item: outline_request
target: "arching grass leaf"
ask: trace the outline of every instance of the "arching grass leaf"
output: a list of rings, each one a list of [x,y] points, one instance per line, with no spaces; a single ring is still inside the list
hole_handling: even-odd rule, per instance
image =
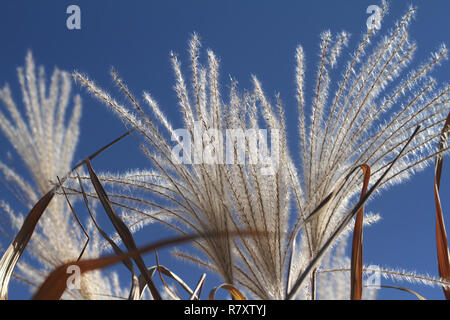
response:
[[[436,240],[438,264],[439,273],[442,279],[446,280],[450,280],[450,262],[448,244],[443,215],[439,193],[444,154],[439,154],[436,156],[435,167],[434,194],[436,210]],[[443,127],[443,128],[439,143],[438,150],[441,151],[445,148],[450,130],[450,112]],[[450,289],[443,287],[444,294],[447,300],[450,300]]]
[[[226,290],[231,294],[234,299],[239,300],[247,300],[245,296],[233,285],[224,283],[225,284],[223,284],[212,289],[209,295],[209,300],[215,300],[215,295],[218,289],[224,289]]]
[[[362,294],[363,265],[363,261],[362,257],[363,253],[363,226],[364,206],[362,206],[356,214],[356,218],[353,235],[352,249],[351,262],[351,300],[361,300]],[[361,193],[361,199],[363,198],[367,191],[368,186],[370,178],[370,167],[366,164],[359,166],[363,171],[364,176],[363,185]]]

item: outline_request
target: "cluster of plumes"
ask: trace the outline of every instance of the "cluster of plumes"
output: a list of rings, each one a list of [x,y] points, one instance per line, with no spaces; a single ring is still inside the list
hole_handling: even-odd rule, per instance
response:
[[[144,136],[149,145],[143,144],[142,149],[155,165],[156,170],[151,172],[135,172],[119,176],[101,176],[101,181],[133,191],[124,200],[135,203],[126,207],[148,207],[136,212],[145,216],[148,222],[158,220],[183,233],[226,233],[240,230],[263,231],[273,235],[269,237],[224,236],[195,241],[195,245],[207,256],[207,262],[188,253],[176,252],[178,256],[197,262],[216,271],[227,283],[238,283],[255,291],[255,295],[264,298],[282,298],[283,294],[275,284],[283,282],[286,257],[286,232],[289,204],[288,167],[282,165],[276,170],[257,161],[253,164],[238,163],[238,143],[233,143],[234,164],[207,164],[203,162],[186,164],[179,164],[172,158],[172,147],[158,130],[139,104],[114,72],[112,77],[129,98],[140,115],[134,114],[119,104],[87,78],[77,73],[76,78]],[[222,103],[218,83],[218,60],[212,52],[208,50],[208,64],[206,68],[199,63],[199,39],[195,34],[190,43],[190,48],[193,76],[193,98],[189,95],[176,54],[171,57],[177,80],[175,88],[177,93],[187,129],[193,137],[200,126],[202,143],[192,143],[189,153],[194,157],[202,157],[205,145],[213,145],[218,148],[211,140],[219,137],[210,137],[203,133],[213,128],[224,134],[226,129],[259,129],[258,120],[263,120],[269,129],[281,130],[280,164],[288,161],[285,124],[275,115],[272,107],[266,100],[256,78],[254,93],[240,94],[236,88],[236,82],[232,83],[229,104]],[[144,98],[169,135],[173,137],[178,137],[153,98],[146,92]],[[154,204],[135,195],[150,192],[161,200]],[[110,200],[124,204],[123,194],[111,193]],[[245,140],[245,153],[248,160],[251,141]],[[262,106],[264,118],[258,119],[258,104]],[[135,215],[129,214],[124,218],[137,220]],[[268,174],[264,169],[273,170],[273,174]],[[144,219],[138,219],[135,223],[144,223]],[[277,111],[282,112],[280,104]]]
[[[32,182],[17,173],[13,161],[9,164],[0,161],[0,169],[3,180],[24,206],[24,210],[29,211],[38,200],[52,188],[54,183],[58,183],[57,178],[64,176],[70,171],[79,134],[79,124],[81,113],[81,98],[76,94],[73,99],[73,109],[68,122],[66,114],[71,100],[71,75],[56,68],[47,87],[44,67],[39,67],[37,76],[31,51],[26,56],[25,68],[18,68],[18,78],[20,83],[26,114],[26,118],[22,115],[12,97],[11,91],[8,85],[0,90],[0,100],[5,109],[0,111],[0,128],[24,163],[30,174]],[[39,285],[52,270],[64,263],[77,259],[87,239],[71,213],[64,197],[60,196],[53,199],[41,218],[26,250],[38,261],[29,261],[22,259],[18,264],[15,278],[29,284],[34,288]],[[109,298],[123,294],[119,288],[117,275],[107,277],[98,272],[94,272],[82,277],[80,290],[67,290],[63,298],[70,299],[94,299]],[[99,257],[101,240],[97,233],[93,233],[94,227],[90,221],[86,229],[91,238],[83,257]],[[15,232],[22,226],[23,216],[2,200],[0,204],[3,214],[8,217]]]
[[[143,99],[152,112],[151,117],[113,70],[112,75],[119,88],[129,99],[131,108],[120,104],[88,78],[75,71],[74,78],[109,107],[131,128],[141,135],[141,148],[152,162],[153,170],[99,175],[101,181],[108,189],[112,204],[123,210],[122,217],[133,231],[157,221],[183,234],[220,233],[221,237],[208,237],[193,242],[203,255],[198,258],[190,252],[174,251],[175,255],[197,263],[216,272],[227,282],[244,288],[256,299],[284,299],[290,292],[293,284],[335,229],[360,191],[363,175],[354,173],[339,194],[313,219],[306,221],[309,215],[355,166],[365,163],[372,167],[372,182],[378,178],[403,146],[417,126],[421,126],[420,131],[382,183],[382,188],[402,181],[415,171],[424,167],[434,156],[434,142],[438,139],[443,122],[449,110],[449,86],[438,87],[429,74],[448,54],[444,45],[423,65],[405,72],[417,46],[408,38],[408,27],[415,11],[411,8],[389,33],[372,46],[375,29],[368,30],[343,69],[341,80],[331,89],[331,71],[336,65],[348,41],[349,34],[324,32],[321,36],[317,80],[309,108],[305,109],[304,78],[304,50],[298,46],[295,56],[301,162],[297,166],[289,151],[284,107],[278,95],[273,104],[265,95],[260,82],[253,76],[253,90],[241,92],[233,79],[226,98],[221,94],[218,58],[208,49],[206,65],[200,62],[200,41],[195,33],[189,43],[193,83],[186,84],[177,55],[170,55],[176,79],[175,89],[187,132],[193,137],[200,128],[201,143],[192,143],[181,153],[192,155],[191,159],[203,159],[206,150],[219,161],[221,148],[220,135],[231,129],[247,132],[264,128],[271,134],[278,132],[279,141],[259,139],[259,150],[276,152],[276,162],[253,162],[254,141],[245,135],[243,140],[232,140],[231,162],[209,163],[205,161],[180,163],[174,159],[173,148],[178,144],[187,147],[151,95],[144,92]],[[28,120],[23,120],[6,86],[0,93],[12,121],[0,111],[0,126],[28,167],[37,186],[28,185],[10,166],[0,163],[2,174],[16,185],[28,209],[50,188],[56,177],[65,175],[69,170],[78,136],[81,99],[75,97],[75,107],[68,125],[64,121],[70,94],[70,79],[67,73],[55,70],[47,93],[43,68],[36,79],[33,61],[30,53],[24,70],[18,69]],[[35,285],[40,283],[48,270],[77,257],[86,239],[71,215],[62,196],[52,201],[31,241],[30,250],[39,260],[43,268],[21,263],[17,276]],[[349,264],[344,248],[352,226],[350,225],[311,276],[294,294],[294,298],[349,298]],[[81,291],[67,291],[67,297],[96,299],[105,296],[125,296],[116,282],[93,271],[83,278]],[[93,257],[100,254],[100,240],[90,221],[87,229],[91,237],[86,256]],[[432,284],[441,284],[440,280],[389,270],[380,270],[385,275],[400,279],[425,280]],[[20,227],[21,219],[4,203],[3,208],[11,217],[16,227]],[[366,215],[365,224],[378,221],[379,215]],[[238,234],[237,230],[249,230],[253,235]],[[87,183],[88,196],[96,197]],[[365,292],[366,299],[374,296],[372,292]],[[78,191],[75,183],[70,186],[71,191]],[[80,179],[86,181],[90,178],[83,174]],[[239,161],[243,151],[245,162]],[[382,15],[387,11],[383,2]]]
[[[227,282],[243,286],[255,297],[265,299],[280,299],[285,297],[293,282],[316,254],[346,213],[351,200],[360,192],[362,175],[354,174],[340,192],[319,216],[305,224],[305,219],[336,186],[353,167],[365,163],[372,167],[372,182],[379,177],[406,142],[416,127],[421,126],[419,133],[382,183],[382,188],[402,181],[415,171],[424,167],[434,156],[434,145],[449,109],[449,85],[439,88],[428,73],[448,55],[444,45],[422,65],[405,73],[417,45],[409,40],[408,27],[416,9],[410,9],[387,35],[380,39],[367,54],[375,29],[368,30],[347,64],[333,95],[329,95],[330,71],[335,65],[348,41],[348,34],[342,32],[335,37],[326,31],[321,36],[317,81],[309,113],[304,112],[304,52],[300,46],[296,52],[296,74],[302,168],[295,166],[287,148],[287,132],[284,120],[284,109],[278,96],[273,106],[266,97],[259,81],[253,76],[254,90],[241,93],[232,79],[227,101],[221,96],[219,86],[218,60],[212,51],[207,51],[207,66],[199,62],[199,38],[194,33],[189,46],[193,79],[190,90],[182,74],[180,63],[176,55],[171,57],[176,79],[175,87],[186,128],[193,137],[198,123],[205,132],[212,128],[222,132],[228,128],[255,129],[262,127],[281,132],[278,152],[280,164],[271,174],[261,174],[261,164],[238,164],[177,163],[172,156],[173,140],[178,136],[155,101],[147,92],[142,97],[153,112],[153,117],[146,114],[138,99],[133,96],[114,71],[112,75],[118,86],[130,100],[132,109],[120,104],[87,77],[77,72],[73,76],[93,94],[110,107],[125,123],[143,136],[142,148],[154,165],[154,171],[143,171],[120,175],[103,174],[102,181],[119,189],[110,195],[126,212],[124,216],[132,227],[141,227],[151,221],[159,221],[184,234],[244,230],[267,232],[268,236],[225,236],[196,241],[196,245],[207,258],[198,258],[189,253],[175,251],[177,255],[214,270]],[[323,298],[337,294],[332,279],[326,287],[326,276],[321,274],[319,296]],[[203,152],[205,145],[214,145],[207,135],[200,145],[191,144],[193,155]],[[309,282],[296,292],[296,298],[311,298]],[[249,161],[250,144],[246,139],[243,144]],[[166,131],[160,132],[154,122],[155,117]],[[345,260],[342,249],[336,259]],[[383,2],[382,15],[388,10]],[[293,199],[297,210],[289,206]]]
[[[369,29],[344,69],[342,80],[338,84],[334,95],[328,98],[329,72],[334,63],[334,48],[339,45],[341,35],[333,44],[330,33],[326,32],[321,36],[321,59],[318,70],[318,77],[313,99],[310,121],[306,121],[303,109],[304,102],[303,85],[303,49],[297,48],[297,96],[300,108],[300,120],[301,156],[303,163],[303,184],[294,184],[295,199],[301,217],[306,217],[344,177],[352,167],[365,163],[372,167],[371,181],[377,180],[400,150],[417,126],[421,126],[419,133],[382,183],[381,188],[403,181],[416,170],[420,170],[433,159],[438,137],[449,108],[449,94],[450,88],[448,84],[438,88],[434,79],[429,76],[430,71],[443,60],[447,58],[447,49],[443,46],[425,63],[415,69],[404,71],[409,64],[416,47],[415,43],[410,41],[408,34],[408,27],[415,11],[412,7],[387,35],[376,44],[369,55],[365,54],[375,29]],[[317,252],[335,229],[348,208],[349,201],[361,190],[361,176],[354,175],[322,215],[306,226],[302,239],[304,250],[298,252],[299,272]],[[382,14],[387,10],[384,4]],[[400,79],[402,73],[407,75]]]

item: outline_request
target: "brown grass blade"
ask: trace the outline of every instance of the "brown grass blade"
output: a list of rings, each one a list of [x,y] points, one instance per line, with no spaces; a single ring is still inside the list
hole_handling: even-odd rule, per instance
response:
[[[89,234],[88,234],[75,211],[70,201],[61,181],[59,177],[57,175],[57,179],[60,187],[63,193],[67,203],[72,213],[76,220],[76,221],[82,230],[87,239],[81,251],[77,260],[81,259],[85,251],[90,240]]]
[[[89,159],[86,159],[86,164],[89,172],[90,178],[95,190],[102,205],[109,218],[122,240],[128,251],[137,251],[137,247],[131,232],[122,220],[116,213],[112,206],[110,201],[102,185],[94,171],[90,163]],[[141,256],[137,255],[134,259],[135,262],[142,275],[147,282],[147,284],[152,295],[155,300],[160,300],[162,299],[148,272],[147,268]]]
[[[371,285],[366,287],[372,287],[387,288],[399,290],[404,291],[410,293],[414,295],[420,300],[427,300],[427,299],[423,297],[423,296],[416,292],[410,289],[402,287],[395,286],[379,285]]]
[[[141,296],[141,293],[139,285],[139,280],[137,276],[133,273],[132,276],[132,283],[128,298],[128,300],[140,300]]]
[[[92,160],[98,156],[100,154],[109,148],[113,145],[129,135],[133,132],[134,132],[134,129],[132,129],[114,140],[98,150],[87,158],[87,159]],[[72,172],[74,171],[83,165],[84,165],[86,160],[83,160],[74,166],[70,172]],[[65,179],[66,178],[61,179],[64,181]]]
[[[166,291],[173,300],[181,300],[180,296],[173,292],[170,287],[165,281],[162,275],[161,267],[159,263],[159,258],[156,250],[155,253],[155,257],[157,265],[157,270],[161,281],[166,290]],[[167,269],[168,272],[172,278],[172,279],[177,278],[178,278],[176,275],[172,276],[172,273]],[[186,285],[187,289],[188,287],[188,292],[192,292],[192,290]],[[178,279],[182,282],[181,283],[185,284],[184,281],[181,280],[181,278]]]
[[[162,278],[162,274],[172,279],[178,283],[189,295],[192,295],[194,292],[180,277],[171,271],[167,268],[161,265],[157,265],[157,269],[159,273]],[[169,290],[172,294],[174,299],[180,299],[179,294],[178,296],[169,289]],[[170,287],[164,281],[164,285],[168,288]]]
[[[321,215],[321,213],[326,211],[332,201],[341,190],[347,181],[351,176],[359,167],[354,167],[347,175],[319,204],[301,223],[297,228],[297,230],[294,235],[291,244],[291,252],[289,260],[289,265],[286,283],[287,283],[285,297],[287,297],[290,290],[292,286],[291,283],[293,260],[296,248],[295,243],[295,239],[297,238],[298,234],[305,225],[313,219]],[[314,284],[314,278],[313,276],[313,281],[312,292],[315,291]],[[311,293],[314,300],[315,293],[313,292]]]
[[[78,172],[77,173],[77,177],[80,187],[84,202],[87,209],[90,217],[94,224],[97,230],[102,236],[111,246],[117,255],[123,254],[122,250],[116,244],[106,233],[103,229],[101,229],[93,215],[90,207],[89,202]],[[138,300],[140,297],[139,286],[139,282],[138,278],[135,274],[134,268],[132,263],[130,259],[126,259],[122,262],[129,271],[130,271],[131,275],[131,286],[129,295],[128,300]]]
[[[286,282],[285,297],[287,297],[291,287],[293,260],[295,253],[296,249],[295,240],[302,229],[305,225],[315,218],[319,216],[323,212],[327,210],[332,201],[341,190],[349,178],[357,168],[354,168],[322,201],[319,204],[299,225],[294,227],[296,230],[293,235],[290,241],[291,245],[291,251],[289,259],[289,265],[287,273]],[[313,291],[314,291],[314,286],[312,287]],[[312,295],[314,298],[314,293]]]
[[[212,289],[209,295],[209,300],[215,300],[215,295],[218,289],[224,289],[228,291],[232,296],[235,300],[247,300],[246,298],[234,285],[225,283]]]
[[[161,278],[163,274],[177,282],[188,294],[192,296],[194,292],[181,278],[164,266],[162,265],[156,265],[158,266],[153,266],[147,269],[152,278],[157,270],[160,275]],[[144,278],[140,274],[139,279],[139,286],[138,284],[139,292],[139,297],[141,296],[147,286],[147,284]],[[178,296],[175,297],[175,299],[179,300]],[[165,283],[163,279],[161,280]]]
[[[302,273],[299,276],[289,292],[286,299],[291,300],[295,294],[302,284],[303,282],[315,268],[324,254],[335,240],[341,233],[356,214],[375,190],[379,185],[403,153],[412,140],[416,136],[421,126],[417,126],[415,130],[404,146],[400,152],[381,176],[365,195],[364,195],[352,209],[350,213],[345,216],[343,220],[338,226],[337,228],[330,237],[324,244]],[[345,178],[346,181],[352,173],[360,167],[355,167]]]
[[[81,179],[77,172],[77,176],[84,202],[90,216],[90,217],[94,224],[97,230],[104,239],[110,244],[114,251],[117,255],[123,254],[123,251],[117,245],[107,234],[98,224],[92,213],[86,193],[82,184]],[[134,270],[133,265],[130,259],[125,259],[123,262],[125,266],[132,274],[134,274]]]
[[[200,279],[191,296],[189,300],[199,300],[200,298],[203,287],[206,277],[206,273],[203,273]]]
[[[6,300],[8,296],[8,289],[10,280],[16,265],[19,259],[23,253],[31,237],[40,218],[55,194],[55,188],[53,188],[36,203],[27,216],[20,230],[8,248],[3,255],[0,261],[0,300]]]
[[[354,228],[352,245],[351,266],[351,294],[350,298],[353,300],[361,300],[362,296],[363,266],[363,242],[363,227],[364,205],[359,210],[356,215],[356,219]],[[363,184],[360,198],[362,199],[366,193],[370,179],[370,165],[364,164],[359,167],[363,170],[364,177]]]
[[[450,261],[449,254],[447,237],[439,193],[440,187],[440,181],[442,173],[443,161],[444,154],[439,154],[436,156],[435,167],[434,192],[436,211],[436,241],[438,264],[439,273],[441,278],[450,282]],[[439,151],[443,150],[446,146],[450,129],[450,112],[445,122],[441,135],[438,147]],[[450,300],[450,289],[443,287],[444,294],[447,300]]]
[[[73,266],[78,266],[81,274],[86,272],[104,268],[116,264],[129,258],[134,259],[142,254],[162,248],[196,240],[200,238],[207,238],[230,235],[237,236],[265,234],[261,232],[247,231],[239,231],[237,232],[230,232],[210,233],[190,235],[171,238],[155,242],[145,246],[135,251],[133,251],[119,255],[106,256],[95,259],[77,261],[73,261],[62,265],[53,270],[42,284],[33,297],[34,300],[55,300],[60,299],[66,288],[67,281],[71,275],[66,272],[68,267]]]
[[[293,260],[296,250],[296,244],[295,240],[296,240],[299,233],[306,224],[316,217],[320,216],[320,213],[325,211],[328,207],[331,201],[339,191],[343,184],[340,184],[334,191],[329,194],[309,216],[304,219],[298,227],[297,231],[294,233],[293,240],[291,243],[291,252],[289,258],[289,264],[287,272],[286,283],[287,283],[285,291],[285,296],[287,296],[289,289],[290,291],[293,265],[294,261]]]
[[[54,195],[58,186],[55,186],[37,202],[28,214],[21,228],[13,241],[3,255],[0,261],[0,300],[4,300],[7,299],[10,279],[17,263],[17,262],[23,253],[31,237],[40,218],[50,202]],[[114,144],[130,134],[133,131],[131,130],[121,136],[105,146],[87,158],[91,160],[100,154]],[[70,172],[72,172],[84,163],[84,161],[76,165]],[[67,179],[67,175],[58,181],[62,184]]]
[[[291,282],[293,266],[293,262],[296,250],[296,235],[291,245],[291,252],[289,258],[289,263],[287,272],[286,283],[285,296],[286,298],[288,294],[290,289],[291,289]]]

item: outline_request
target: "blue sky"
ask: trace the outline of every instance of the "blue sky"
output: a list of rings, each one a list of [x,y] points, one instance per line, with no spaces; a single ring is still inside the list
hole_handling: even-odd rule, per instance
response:
[[[373,4],[380,5],[378,0],[304,1],[235,0],[229,1],[206,0],[176,1],[55,1],[2,1],[0,8],[0,38],[2,43],[0,65],[0,84],[10,83],[16,102],[21,99],[15,67],[23,65],[27,50],[31,49],[37,64],[45,66],[48,75],[55,65],[66,71],[78,70],[87,74],[116,97],[121,98],[109,76],[110,67],[114,66],[136,95],[148,90],[168,115],[175,127],[181,127],[181,119],[173,87],[173,75],[169,61],[169,51],[177,52],[187,67],[187,41],[193,31],[201,35],[203,48],[212,48],[221,60],[221,78],[226,89],[229,74],[238,80],[241,88],[250,88],[251,75],[255,74],[261,81],[266,93],[272,98],[278,91],[287,109],[288,127],[291,133],[289,143],[293,154],[297,153],[295,88],[294,79],[294,55],[296,46],[301,43],[306,53],[306,92],[311,96],[318,56],[319,33],[328,29],[334,33],[344,30],[352,34],[348,50],[344,51],[342,61],[346,60],[366,29],[367,7]],[[430,167],[406,183],[392,188],[371,201],[366,210],[381,213],[383,220],[364,232],[364,263],[399,268],[437,275],[434,228],[433,171]],[[382,24],[383,31],[387,29],[413,4],[420,9],[409,32],[419,47],[411,65],[419,65],[443,42],[448,45],[450,2],[446,0],[426,1],[391,1],[389,14]],[[77,162],[124,132],[123,123],[76,84],[72,90],[81,93],[83,100],[83,111],[79,144],[75,157]],[[119,143],[92,164],[99,171],[122,171],[127,168],[146,167],[149,163],[140,153],[134,140],[129,139]],[[66,7],[76,3],[81,9],[81,30],[67,30],[66,25]],[[442,289],[400,283],[431,299],[443,299]],[[139,232],[138,239],[141,244],[169,235],[166,231],[152,227],[147,233]],[[406,293],[384,288],[378,296],[383,299],[408,299],[414,297]],[[448,197],[450,185],[445,178],[448,174],[445,170],[441,189],[444,212],[449,213]],[[11,288],[10,298],[28,298],[29,292],[15,282]],[[167,256],[164,264],[184,277],[185,266]],[[432,74],[441,82],[448,81],[449,63],[445,63]],[[0,135],[0,159],[5,160],[7,151],[12,149],[4,137]],[[193,285],[200,275],[200,269],[189,267],[188,282]],[[1,199],[13,201],[4,186],[0,186]],[[211,285],[217,284],[219,279],[208,276]],[[447,230],[450,218],[447,214]],[[386,279],[382,284],[391,284]]]

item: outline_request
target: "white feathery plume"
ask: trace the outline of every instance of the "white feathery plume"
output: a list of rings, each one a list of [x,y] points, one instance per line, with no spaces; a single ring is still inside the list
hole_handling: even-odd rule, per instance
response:
[[[175,75],[175,89],[188,138],[182,141],[151,95],[144,92],[144,101],[151,107],[153,118],[146,114],[140,104],[114,72],[113,77],[120,89],[130,100],[132,109],[118,103],[86,76],[75,71],[74,77],[95,96],[105,103],[129,126],[133,127],[143,138],[141,148],[152,161],[154,170],[120,175],[101,175],[100,180],[116,190],[111,196],[117,199],[116,205],[125,209],[124,217],[130,217],[129,224],[142,225],[137,215],[143,213],[145,221],[159,221],[181,233],[227,232],[241,229],[267,232],[266,236],[240,237],[225,236],[195,241],[196,245],[205,256],[197,258],[190,253],[176,251],[177,255],[215,271],[227,282],[242,286],[255,297],[263,299],[283,299],[293,283],[336,229],[361,188],[362,174],[354,174],[325,210],[309,222],[305,219],[354,167],[366,163],[372,168],[371,182],[377,180],[395,157],[418,125],[422,128],[383,182],[382,188],[404,181],[409,175],[422,168],[435,157],[433,149],[449,107],[449,85],[439,87],[429,75],[433,68],[447,57],[447,49],[443,45],[426,63],[406,73],[417,45],[409,38],[408,27],[416,10],[411,7],[389,33],[374,42],[375,28],[367,31],[346,65],[334,92],[330,93],[331,69],[337,66],[349,36],[344,31],[335,37],[328,31],[321,35],[320,52],[316,83],[310,104],[311,112],[306,112],[304,50],[299,45],[295,54],[301,166],[294,164],[287,146],[287,130],[284,118],[285,111],[279,98],[274,105],[267,99],[260,81],[253,76],[253,90],[239,92],[236,81],[232,79],[228,96],[223,94],[219,84],[219,60],[212,51],[207,50],[207,62],[204,67],[200,61],[200,39],[195,33],[189,44],[193,80],[191,87],[186,83],[178,56],[172,53],[171,60]],[[260,127],[279,134],[278,144],[259,138],[260,149],[276,147],[279,163],[276,167],[254,162],[254,139],[249,135],[239,141],[235,136],[229,155],[232,163],[221,162],[224,156],[221,152],[227,128],[260,134]],[[343,298],[349,296],[349,278],[343,275],[330,278],[320,273],[317,293],[314,275],[294,294],[298,298]],[[349,226],[323,262],[323,267],[328,268],[349,264],[343,250]],[[172,146],[182,142],[178,151],[190,161],[181,162],[174,160]],[[366,222],[375,222],[379,217],[369,215]],[[387,12],[387,5],[383,0],[382,17]],[[162,125],[164,132],[159,131],[154,119]],[[123,195],[121,188],[134,195]],[[296,208],[290,208],[291,196]],[[374,298],[368,292],[365,298]]]
[[[47,88],[44,70],[41,66],[37,77],[32,53],[28,51],[24,68],[18,68],[18,76],[22,91],[26,117],[22,116],[20,111],[13,99],[8,84],[0,92],[0,102],[6,109],[0,110],[0,129],[8,139],[30,172],[33,183],[28,182],[16,172],[13,166],[0,162],[0,170],[4,179],[9,183],[9,188],[13,190],[29,211],[42,195],[48,192],[57,181],[57,177],[66,175],[71,168],[73,157],[79,134],[79,124],[81,113],[81,98],[76,94],[73,99],[73,111],[67,123],[66,114],[70,102],[71,78],[69,73],[55,69]],[[33,290],[40,285],[49,272],[63,263],[77,259],[87,239],[71,214],[64,197],[54,197],[39,222],[26,250],[37,259],[38,264],[20,260],[14,277],[31,285]],[[67,290],[63,297],[70,299],[100,299],[123,295],[122,291],[113,280],[115,276],[107,277],[98,272],[94,272],[82,276],[80,290]],[[92,235],[84,257],[99,257],[100,241],[91,222],[86,230]],[[17,213],[2,201],[1,205],[2,213],[8,216],[15,230],[20,229],[23,221],[23,215]]]
[[[440,135],[440,128],[448,111],[449,87],[436,88],[435,81],[427,76],[433,67],[447,57],[447,51],[444,46],[426,63],[417,69],[410,72],[403,80],[398,80],[401,72],[410,62],[416,45],[410,42],[407,28],[416,9],[411,8],[396,25],[393,30],[376,45],[371,54],[364,58],[373,30],[369,30],[358,47],[347,67],[332,99],[325,99],[324,104],[331,108],[326,113],[320,112],[321,89],[317,85],[310,126],[301,110],[301,147],[303,152],[303,182],[294,185],[294,194],[305,195],[296,197],[300,222],[323,200],[353,167],[365,163],[372,167],[372,181],[378,179],[417,126],[421,124],[421,129],[398,163],[381,184],[383,188],[402,181],[413,172],[422,168],[433,158],[433,144]],[[330,205],[327,210],[305,228],[306,237],[301,238],[309,241],[309,245],[303,247],[306,251],[304,255],[313,256],[333,232],[345,213],[351,200],[361,191],[361,175],[354,175]],[[302,69],[302,50],[297,50],[298,71]],[[297,88],[303,88],[303,77],[297,77]],[[303,99],[299,99],[300,108],[303,109]],[[322,118],[320,114],[327,114],[329,118]],[[321,38],[328,39],[328,33]],[[326,46],[323,40],[322,49]],[[383,12],[387,10],[384,4]],[[321,75],[319,71],[319,83]]]

